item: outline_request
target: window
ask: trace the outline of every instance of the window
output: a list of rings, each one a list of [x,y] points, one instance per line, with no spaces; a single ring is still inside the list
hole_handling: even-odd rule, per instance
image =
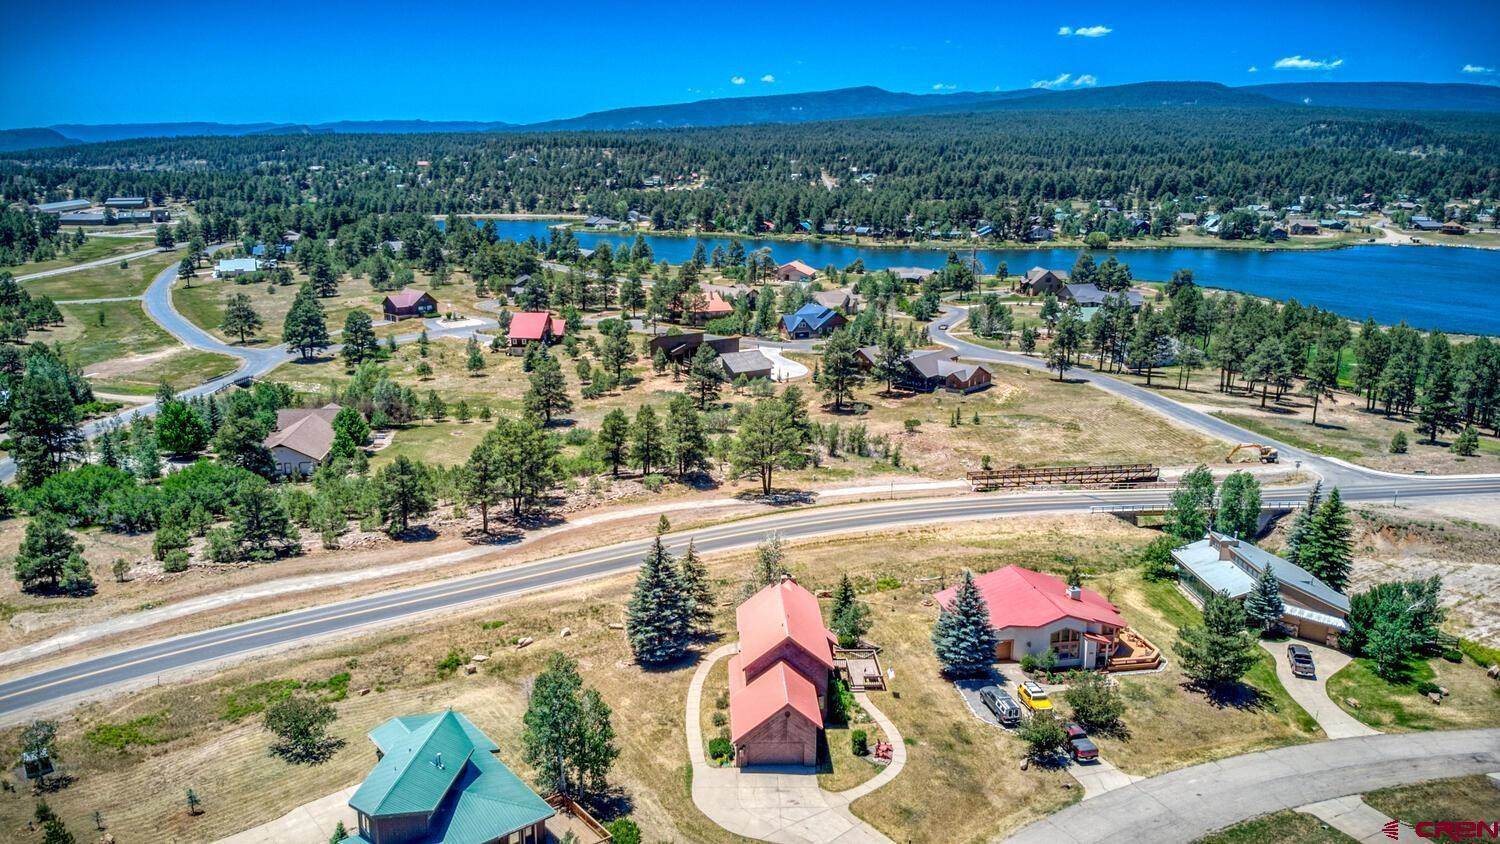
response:
[[[1076,660],[1080,658],[1080,652],[1081,638],[1079,632],[1075,629],[1062,629],[1051,634],[1049,644],[1060,660]]]

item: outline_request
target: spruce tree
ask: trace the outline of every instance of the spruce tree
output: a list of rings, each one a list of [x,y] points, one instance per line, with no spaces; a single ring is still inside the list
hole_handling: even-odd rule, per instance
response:
[[[373,324],[369,315],[360,308],[350,312],[346,318],[341,338],[342,344],[341,354],[347,364],[352,367],[377,357],[379,352],[379,342],[373,331]]]
[[[1285,558],[1295,563],[1299,558],[1299,548],[1308,535],[1312,520],[1322,501],[1321,480],[1317,480],[1311,489],[1306,503],[1295,515],[1287,536],[1285,554]]]
[[[869,607],[859,600],[849,576],[844,572],[835,591],[831,611],[832,629],[838,638],[841,647],[851,647],[857,645],[863,635],[869,631]]]
[[[615,407],[602,420],[595,441],[601,457],[610,467],[612,476],[618,477],[620,466],[626,463],[629,449],[630,423],[623,409]]]
[[[682,581],[682,591],[691,604],[690,620],[693,632],[698,635],[704,635],[712,630],[715,598],[709,572],[696,551],[694,541],[690,539],[688,546],[681,559],[679,568]]]
[[[631,428],[631,460],[640,470],[643,476],[651,474],[653,467],[659,467],[665,458],[664,436],[654,408],[648,404],[643,404],[638,410]]]
[[[1268,566],[1258,580],[1255,588],[1245,599],[1244,609],[1248,620],[1254,627],[1264,633],[1271,633],[1277,628],[1285,611],[1280,595],[1280,584],[1273,570]]]
[[[998,636],[990,621],[989,608],[976,586],[971,572],[966,570],[949,607],[939,607],[939,616],[932,633],[932,641],[936,655],[945,673],[954,676],[978,676],[988,671],[995,659]]]
[[[667,552],[658,533],[641,566],[627,610],[627,633],[631,648],[638,662],[647,665],[659,665],[679,659],[687,649],[691,628],[692,603],[686,594],[682,577],[671,554]]]
[[[1204,601],[1202,623],[1182,627],[1172,648],[1179,658],[1181,669],[1192,683],[1212,693],[1218,693],[1237,683],[1259,658],[1256,646],[1247,629],[1245,610],[1241,602],[1214,593]]]
[[[717,402],[721,388],[727,379],[718,355],[714,348],[708,343],[702,343],[691,360],[687,375],[686,386],[688,393],[694,396],[698,409],[705,410],[710,402]]]
[[[747,598],[765,587],[778,583],[791,573],[785,563],[785,553],[784,542],[779,534],[773,533],[756,546],[756,562],[749,579],[745,585],[743,597]]]
[[[1347,510],[1342,502],[1339,490],[1336,486],[1325,502],[1320,506],[1309,527],[1308,534],[1299,546],[1297,564],[1334,589],[1342,592],[1347,584],[1352,565],[1352,531]]]

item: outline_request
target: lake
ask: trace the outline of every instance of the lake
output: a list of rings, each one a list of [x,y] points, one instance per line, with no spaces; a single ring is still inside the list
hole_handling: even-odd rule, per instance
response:
[[[1136,278],[1165,282],[1177,268],[1191,268],[1199,284],[1283,300],[1292,298],[1359,320],[1370,317],[1385,325],[1405,321],[1415,327],[1458,333],[1500,335],[1500,251],[1470,248],[1363,245],[1337,249],[1305,251],[1192,248],[1131,249],[1093,252],[1098,262],[1111,255],[1128,264]],[[747,252],[767,246],[778,263],[799,259],[818,269],[831,264],[843,268],[859,257],[870,270],[901,266],[941,267],[948,251],[940,248],[861,247],[847,244],[738,238]],[[1068,248],[1010,249],[980,248],[973,253],[989,273],[1003,261],[1013,275],[1035,266],[1069,269],[1081,250]],[[708,251],[735,238],[720,235],[678,236],[645,235],[656,259],[676,264],[689,259],[700,240]],[[495,220],[497,232],[508,240],[547,239],[550,220]],[[607,241],[614,247],[633,242],[634,234],[579,232],[575,236],[585,248]]]

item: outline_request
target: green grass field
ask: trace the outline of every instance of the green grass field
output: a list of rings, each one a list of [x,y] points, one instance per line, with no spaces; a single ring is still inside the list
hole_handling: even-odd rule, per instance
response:
[[[131,238],[105,237],[88,238],[84,244],[66,255],[61,255],[50,260],[29,263],[5,269],[15,277],[80,264],[113,256],[134,253],[150,248],[155,244],[152,237]]]
[[[23,287],[33,296],[46,295],[58,301],[70,300],[138,296],[142,295],[153,279],[164,269],[180,261],[181,254],[170,252],[149,256],[133,261],[124,270],[114,264],[82,270],[23,283]]]
[[[1328,826],[1315,817],[1290,810],[1286,810],[1247,820],[1199,839],[1195,844],[1354,844],[1354,839]]]
[[[57,342],[72,360],[84,368],[95,388],[103,392],[133,395],[151,395],[164,380],[175,389],[185,389],[234,370],[238,363],[229,356],[189,349],[180,344],[148,316],[139,301],[59,306],[65,317],[64,326],[48,333],[47,342]]]

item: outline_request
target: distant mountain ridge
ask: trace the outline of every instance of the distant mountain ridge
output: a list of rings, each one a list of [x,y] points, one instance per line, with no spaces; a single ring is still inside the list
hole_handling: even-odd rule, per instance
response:
[[[1219,83],[1166,81],[1058,90],[1035,88],[993,92],[907,93],[866,86],[805,93],[706,99],[693,102],[603,110],[574,117],[527,124],[486,121],[383,120],[326,122],[316,124],[191,122],[95,125],[63,124],[43,128],[0,130],[0,152],[149,137],[232,136],[275,134],[373,134],[599,131],[619,131],[764,124],[789,124],[901,115],[906,116],[976,112],[1150,108],[1285,108],[1298,105],[1339,108],[1500,113],[1500,87],[1465,83],[1360,82],[1310,82],[1231,87]]]

